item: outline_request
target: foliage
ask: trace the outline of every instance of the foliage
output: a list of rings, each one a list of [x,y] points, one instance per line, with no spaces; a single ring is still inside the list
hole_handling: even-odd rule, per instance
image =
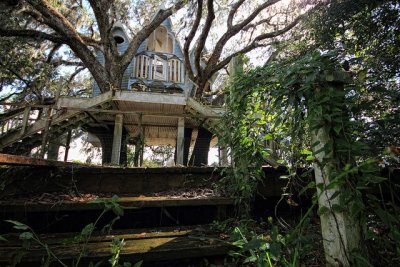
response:
[[[382,152],[386,146],[399,144],[400,140],[399,131],[399,125],[400,87],[398,81],[400,74],[399,42],[400,30],[400,11],[398,7],[398,1],[385,0],[381,1],[357,1],[357,4],[348,0],[333,0],[329,6],[321,7],[320,11],[315,13],[310,22],[311,36],[315,43],[311,46],[324,50],[338,49],[340,58],[344,65],[355,74],[356,80],[353,96],[354,105],[350,108],[353,116],[359,123],[358,134],[361,139],[370,146],[372,151],[376,151],[384,157]]]
[[[313,265],[318,266],[322,265],[323,261],[321,253],[321,242],[319,224],[311,219],[312,209],[309,209],[308,213],[301,218],[296,227],[290,228],[274,221],[272,217],[268,217],[266,221],[256,221],[249,219],[236,220],[231,219],[221,222],[214,222],[213,226],[217,231],[221,232],[220,236],[224,238],[222,241],[232,246],[232,250],[229,253],[228,266],[286,266],[288,267]]]
[[[87,253],[88,244],[100,220],[107,212],[112,211],[116,216],[110,223],[103,227],[102,231],[110,231],[114,223],[122,216],[123,216],[125,207],[121,206],[118,202],[118,196],[113,196],[110,200],[98,199],[91,201],[91,203],[96,203],[104,206],[104,208],[94,223],[90,223],[83,228],[79,234],[72,238],[63,240],[62,245],[80,244],[80,251],[78,257],[72,261],[73,266],[80,266],[80,261]],[[25,251],[31,247],[31,243],[33,242],[39,245],[46,250],[47,257],[42,259],[42,266],[50,266],[52,262],[56,261],[62,266],[67,267],[68,265],[60,259],[57,256],[46,242],[39,237],[31,227],[20,222],[12,220],[5,220],[13,225],[13,228],[21,232],[18,238],[23,241],[23,247],[15,253],[13,265],[14,266],[20,262],[25,254]],[[124,240],[114,239],[111,246],[111,256],[109,263],[113,266],[121,266],[118,264],[120,257],[120,253],[124,245]],[[143,261],[141,261],[133,265],[135,267],[140,267]],[[122,266],[126,267],[129,266],[133,266],[127,262],[122,265]],[[100,262],[94,265],[91,261],[90,266],[97,266],[102,263]]]
[[[224,130],[219,137],[220,145],[226,145],[230,147],[230,155],[232,159],[233,168],[227,168],[225,178],[221,181],[229,195],[234,196],[239,209],[238,214],[245,217],[249,215],[250,209],[250,202],[254,197],[257,184],[263,176],[262,167],[264,161],[262,157],[269,156],[268,151],[266,151],[263,142],[264,138],[264,122],[262,106],[259,94],[251,92],[251,88],[246,86],[248,84],[237,81],[231,85],[229,97],[227,100],[227,110],[223,118]]]
[[[244,73],[237,79],[231,89],[227,116],[228,132],[223,140],[231,145],[231,155],[235,162],[226,179],[229,179],[228,188],[237,194],[239,201],[253,197],[256,179],[250,180],[251,175],[259,170],[267,155],[264,139],[274,139],[279,141],[279,149],[287,152],[279,153],[287,158],[280,158],[289,168],[294,169],[299,166],[318,164],[323,168],[328,164],[334,164],[326,185],[317,185],[321,192],[334,188],[341,188],[340,193],[332,196],[330,200],[339,199],[338,204],[331,205],[331,209],[321,208],[319,214],[334,212],[348,212],[349,216],[362,226],[367,222],[364,214],[371,212],[377,214],[383,224],[390,230],[388,246],[394,251],[398,251],[397,230],[393,225],[397,225],[398,219],[390,214],[383,203],[383,198],[374,202],[374,210],[364,200],[367,190],[372,190],[387,179],[380,177],[376,162],[379,158],[369,159],[368,155],[372,155],[370,148],[360,140],[360,122],[352,108],[359,105],[354,100],[355,92],[361,88],[358,84],[351,84],[341,89],[332,82],[338,79],[348,80],[345,74],[341,74],[340,51],[325,52],[313,51],[295,59],[289,58]],[[314,157],[316,144],[311,144],[310,133],[321,127],[327,127],[331,142],[321,149],[332,156],[319,162]],[[360,251],[354,251],[352,263],[363,267],[368,261]],[[393,201],[390,205],[396,210],[396,206]],[[297,253],[303,252],[296,249]]]

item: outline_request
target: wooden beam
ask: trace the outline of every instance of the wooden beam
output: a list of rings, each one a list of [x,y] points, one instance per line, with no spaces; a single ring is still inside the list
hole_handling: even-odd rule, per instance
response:
[[[158,112],[142,111],[130,111],[112,110],[108,110],[89,108],[90,109],[75,107],[70,107],[72,108],[68,108],[68,110],[79,111],[83,111],[93,113],[117,114],[135,115],[139,115],[157,117],[177,117],[175,118],[183,117],[204,118],[206,117],[201,114],[194,115],[187,112],[186,111],[181,113],[162,113]],[[222,113],[223,112],[214,114],[206,118],[214,119],[218,119],[222,117]],[[94,116],[96,115],[91,115]]]
[[[80,166],[82,166],[77,164],[66,162],[61,162],[57,161],[34,158],[23,156],[4,154],[0,153],[0,165],[4,165],[29,166],[40,166],[59,167]]]
[[[124,101],[144,103],[162,104],[173,105],[179,105],[186,106],[186,97],[182,94],[168,94],[149,92],[124,91],[118,91],[113,98],[114,101]]]

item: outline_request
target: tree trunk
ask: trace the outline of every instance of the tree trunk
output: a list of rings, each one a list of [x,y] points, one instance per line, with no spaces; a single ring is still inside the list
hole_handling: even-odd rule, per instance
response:
[[[194,149],[191,157],[189,163],[190,166],[200,166],[207,165],[208,163],[208,154],[211,141],[212,137],[212,133],[210,132],[206,129],[202,127],[198,129],[198,133],[194,147]]]
[[[183,165],[186,166],[188,165],[189,156],[189,152],[190,148],[191,140],[193,129],[191,128],[185,128],[184,135],[184,150],[183,161]]]
[[[88,131],[96,136],[100,141],[102,149],[102,164],[111,164],[112,149],[113,141],[113,128],[111,125],[108,129],[100,127],[91,127]],[[126,132],[123,132],[121,145],[120,160],[119,165],[124,165],[124,167],[127,163],[127,136]]]

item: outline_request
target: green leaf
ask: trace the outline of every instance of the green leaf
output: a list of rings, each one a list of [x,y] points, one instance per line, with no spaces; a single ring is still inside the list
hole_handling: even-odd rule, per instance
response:
[[[328,207],[324,206],[323,206],[318,209],[318,213],[320,216],[326,214],[330,212],[330,209]]]
[[[8,240],[2,236],[0,234],[0,241],[8,242]]]
[[[311,151],[307,149],[304,149],[299,152],[303,155],[312,155],[312,151]]]
[[[339,135],[341,130],[342,130],[342,126],[337,124],[333,126],[333,131],[334,129],[335,133]]]
[[[332,207],[332,211],[334,212],[338,212],[338,213],[342,212],[346,210],[346,207],[344,207],[338,204],[333,204]]]
[[[245,263],[250,263],[255,262],[259,259],[254,255],[248,257],[242,262]]]
[[[367,183],[371,183],[378,184],[382,182],[387,180],[387,178],[379,176],[373,175],[366,175],[365,174],[364,179]]]
[[[338,191],[334,192],[334,193],[330,198],[330,200],[333,200],[340,195],[340,191]]]
[[[271,133],[267,133],[264,137],[265,140],[269,140],[273,139],[273,135]]]
[[[87,225],[82,229],[81,234],[81,235],[86,237],[88,236],[94,231],[95,227],[93,223],[91,223]]]
[[[123,208],[119,205],[117,203],[112,209],[113,212],[118,216],[123,216],[124,212]]]
[[[33,236],[32,232],[23,232],[19,235],[19,239],[24,240],[29,240],[33,238]]]
[[[270,246],[270,252],[272,257],[276,259],[279,258],[279,257],[281,253],[281,245],[278,243],[272,243]]]
[[[306,160],[309,161],[313,161],[315,159],[314,156],[310,155],[306,157]]]
[[[133,267],[140,267],[142,265],[143,261],[144,260],[142,260],[138,262],[133,265]]]
[[[20,222],[12,220],[5,220],[5,221],[10,223],[14,225],[13,228],[20,230],[28,230],[29,228],[30,227]]]
[[[243,246],[243,251],[247,251],[251,250],[258,249],[264,245],[266,243],[268,243],[264,240],[255,238],[251,240]]]

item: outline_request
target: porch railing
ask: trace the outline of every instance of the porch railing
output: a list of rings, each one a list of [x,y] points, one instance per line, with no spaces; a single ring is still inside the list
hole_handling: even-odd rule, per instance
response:
[[[179,59],[175,58],[167,60],[155,55],[152,57],[145,55],[140,55],[135,57],[134,64],[133,77],[138,78],[149,80],[167,81],[177,83],[184,83],[184,70],[183,63]]]

